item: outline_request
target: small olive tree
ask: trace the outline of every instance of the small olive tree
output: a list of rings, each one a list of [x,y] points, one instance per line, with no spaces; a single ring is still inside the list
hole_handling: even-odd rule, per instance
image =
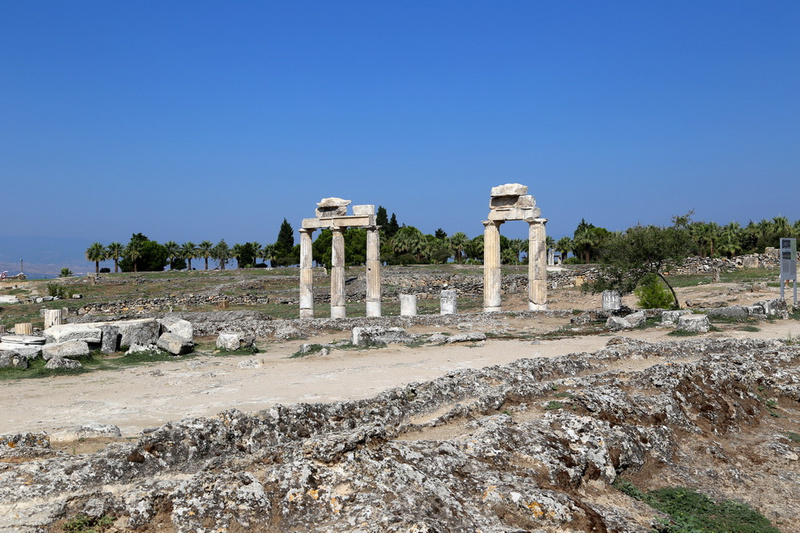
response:
[[[658,276],[666,285],[671,292],[675,308],[679,308],[678,297],[664,274],[679,264],[691,253],[691,238],[684,226],[678,224],[668,227],[636,225],[623,233],[610,239],[600,258],[600,272],[596,280],[585,285],[586,290],[596,293],[608,290],[615,290],[624,295],[633,292],[644,278],[650,275]]]

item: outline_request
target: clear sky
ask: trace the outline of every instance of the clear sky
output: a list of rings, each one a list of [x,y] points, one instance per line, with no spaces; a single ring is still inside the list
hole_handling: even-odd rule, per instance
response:
[[[528,185],[554,237],[570,236],[581,219],[615,231],[640,223],[669,224],[671,216],[695,209],[695,219],[723,223],[786,216],[794,222],[800,215],[800,1],[764,1],[379,1],[37,1],[2,1],[0,20],[0,266],[50,261],[92,270],[82,254],[91,242],[126,241],[138,231],[157,241],[274,242],[284,216],[296,230],[322,197],[339,196],[360,204],[383,205],[402,222],[428,233],[464,231],[471,237],[481,234],[492,186],[516,182]],[[509,238],[525,234],[523,222],[501,228]]]

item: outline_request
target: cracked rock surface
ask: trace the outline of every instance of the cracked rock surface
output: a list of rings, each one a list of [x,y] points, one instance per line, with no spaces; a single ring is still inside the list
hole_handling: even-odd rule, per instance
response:
[[[521,359],[508,365],[455,371],[437,379],[390,390],[370,399],[326,404],[281,405],[252,415],[230,409],[214,417],[187,419],[156,428],[133,442],[117,442],[94,454],[74,455],[50,449],[47,437],[33,434],[0,438],[0,531],[60,531],[64,521],[81,513],[94,517],[113,516],[114,524],[106,531],[393,531],[464,532],[649,531],[657,513],[610,486],[620,476],[644,490],[683,484],[715,497],[747,502],[783,531],[795,531],[800,519],[800,445],[788,436],[800,432],[800,347],[782,341],[715,339],[652,343],[614,337],[603,350],[551,358]],[[630,365],[646,359],[649,365]]]

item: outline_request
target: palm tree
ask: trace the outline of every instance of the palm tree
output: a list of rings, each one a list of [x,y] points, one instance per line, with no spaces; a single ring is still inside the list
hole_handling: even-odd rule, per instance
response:
[[[392,239],[392,247],[395,255],[409,254],[413,256],[419,263],[423,263],[426,259],[430,249],[430,246],[426,237],[420,230],[412,226],[401,227]]]
[[[237,243],[231,247],[230,252],[230,257],[237,259],[237,268],[243,268],[242,262],[242,258],[246,253],[244,245]]]
[[[188,261],[188,270],[191,271],[192,270],[192,266],[191,262],[193,258],[197,257],[198,250],[195,244],[191,241],[187,241],[180,247],[180,251],[181,257]]]
[[[119,269],[119,258],[123,256],[124,250],[124,246],[120,243],[115,241],[109,244],[106,248],[106,258],[114,260],[115,268],[115,273],[118,273]]]
[[[276,248],[274,243],[272,244],[265,244],[261,250],[261,256],[271,269],[273,265],[272,261],[274,261],[276,257]]]
[[[555,250],[560,253],[561,263],[562,263],[566,260],[567,256],[573,247],[572,239],[568,235],[558,240],[555,245]]]
[[[95,262],[96,269],[96,273],[99,273],[99,262],[106,258],[106,250],[104,246],[99,242],[95,242],[90,245],[87,249],[85,253],[87,260]]]
[[[172,270],[174,261],[180,254],[180,246],[175,242],[170,240],[163,244],[164,247],[167,253],[167,258],[170,264],[170,270]]]
[[[514,264],[521,264],[520,254],[523,252],[528,252],[528,239],[510,239],[510,248],[514,253],[515,257]]]
[[[787,238],[792,237],[792,231],[793,229],[791,224],[787,218],[783,216],[773,217],[772,224],[774,235],[773,240],[776,242],[772,245],[776,247],[780,244],[776,241],[781,238]]]
[[[141,258],[142,254],[142,244],[140,240],[134,240],[132,239],[129,244],[125,247],[124,254],[133,264],[134,272],[138,272],[138,268],[137,261]]]
[[[461,232],[455,232],[449,239],[454,252],[456,262],[460,264],[462,262],[462,258],[464,251],[469,239],[465,233]]]
[[[212,251],[214,247],[213,243],[207,240],[200,243],[197,247],[197,257],[202,257],[205,261],[205,270],[208,270],[208,260],[211,255],[212,257]]]
[[[251,253],[252,253],[253,263],[256,263],[258,258],[263,255],[263,248],[261,244],[255,241],[247,243]]]
[[[722,228],[720,234],[720,238],[717,249],[720,253],[724,254],[729,258],[741,251],[742,247],[741,242],[741,228],[738,222],[731,222]]]
[[[230,248],[223,238],[212,250],[212,257],[218,261],[219,266],[221,270],[225,270],[225,266],[227,262],[230,258]]]

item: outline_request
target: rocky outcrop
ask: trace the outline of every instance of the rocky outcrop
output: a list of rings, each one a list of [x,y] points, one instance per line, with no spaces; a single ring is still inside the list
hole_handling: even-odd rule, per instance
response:
[[[505,366],[456,371],[438,379],[387,391],[370,400],[277,407],[254,415],[228,410],[211,419],[186,419],[151,431],[134,443],[116,445],[94,455],[75,456],[37,447],[37,438],[14,439],[16,460],[0,463],[0,530],[37,531],[80,513],[114,518],[117,529],[193,531],[241,530],[256,531],[648,531],[656,513],[644,514],[640,505],[609,486],[618,476],[635,479],[645,489],[662,482],[697,487],[713,496],[744,500],[789,530],[800,518],[800,468],[788,438],[781,434],[781,415],[797,417],[800,394],[800,348],[777,341],[740,341],[709,339],[653,344],[613,337],[603,351],[554,358],[524,359]],[[630,362],[648,359],[654,363],[631,370]]]

